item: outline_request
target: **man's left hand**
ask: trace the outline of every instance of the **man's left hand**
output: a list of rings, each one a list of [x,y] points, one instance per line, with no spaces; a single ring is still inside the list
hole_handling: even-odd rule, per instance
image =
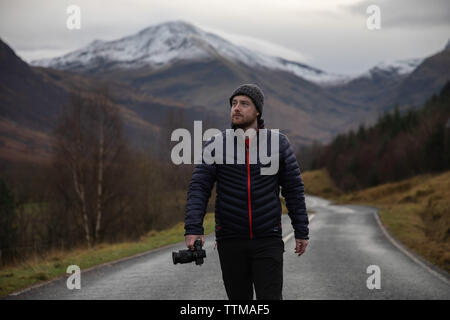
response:
[[[302,239],[294,239],[296,240],[296,244],[295,253],[297,253],[299,257],[300,256],[304,253],[308,244],[308,240]]]

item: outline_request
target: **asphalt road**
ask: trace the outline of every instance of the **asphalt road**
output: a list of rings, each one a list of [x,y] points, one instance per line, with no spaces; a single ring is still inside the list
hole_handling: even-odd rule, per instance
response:
[[[377,221],[374,208],[354,205],[341,206],[329,205],[328,201],[315,197],[307,196],[307,207],[315,212],[310,222],[310,241],[305,254],[299,257],[294,253],[295,242],[292,233],[289,217],[283,214],[283,235],[285,242],[283,298],[287,300],[324,299],[450,299],[450,285],[448,274],[436,272],[434,268],[422,263],[416,256],[402,250],[389,239]],[[227,299],[223,285],[217,250],[214,247],[214,234],[205,238],[206,242],[205,246],[207,257],[202,267],[194,264],[173,265],[171,251],[185,249],[184,242],[156,250],[137,257],[86,271],[81,273],[81,289],[69,290],[63,278],[8,296],[7,299],[179,299],[203,300],[214,299]],[[369,289],[367,285],[368,278],[371,277],[369,283],[375,283],[373,270],[367,273],[367,268],[373,264],[379,267],[380,288]]]

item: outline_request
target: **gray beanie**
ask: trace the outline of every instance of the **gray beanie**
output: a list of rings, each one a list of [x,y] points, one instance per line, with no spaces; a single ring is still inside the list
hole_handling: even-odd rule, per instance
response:
[[[244,84],[235,89],[235,90],[232,94],[229,100],[230,102],[230,107],[232,104],[232,100],[235,96],[239,95],[243,95],[248,96],[252,100],[260,114],[258,117],[260,118],[262,115],[263,108],[264,102],[264,95],[262,91],[257,85],[253,84]]]

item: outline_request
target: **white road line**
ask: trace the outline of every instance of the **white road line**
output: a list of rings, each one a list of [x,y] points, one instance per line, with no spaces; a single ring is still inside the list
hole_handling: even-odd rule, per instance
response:
[[[291,238],[294,236],[294,231],[291,232],[283,238],[283,240],[285,243]],[[316,214],[311,214],[309,217],[309,221],[312,221],[315,215]]]
[[[374,211],[374,216],[380,228],[384,234],[390,241],[391,243],[407,256],[416,263],[424,268],[432,274],[447,284],[450,284],[450,282],[447,278],[431,268],[421,261],[410,252],[407,250],[401,245],[393,238],[382,224],[378,214]]]

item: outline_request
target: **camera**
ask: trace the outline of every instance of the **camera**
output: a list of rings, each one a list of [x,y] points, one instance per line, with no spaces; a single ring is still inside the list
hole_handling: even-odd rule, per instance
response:
[[[206,257],[206,252],[202,248],[202,243],[201,239],[197,239],[194,243],[194,250],[181,250],[177,252],[172,252],[173,263],[175,264],[179,263],[183,264],[184,263],[189,263],[195,260],[196,265],[201,265],[205,261],[202,259]]]

